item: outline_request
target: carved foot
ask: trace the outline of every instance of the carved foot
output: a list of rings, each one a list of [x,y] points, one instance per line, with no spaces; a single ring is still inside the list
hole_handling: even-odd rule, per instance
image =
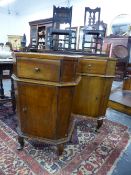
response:
[[[64,144],[60,144],[58,145],[57,146],[57,150],[58,156],[62,155],[64,148]]]
[[[97,120],[97,126],[95,131],[98,132],[98,131],[102,125],[103,123],[103,119],[106,117],[102,117],[98,119]]]
[[[24,146],[24,138],[20,136],[18,136],[19,147],[18,145],[17,150],[22,150]]]
[[[71,133],[70,140],[70,141],[72,144],[74,140],[73,133]]]

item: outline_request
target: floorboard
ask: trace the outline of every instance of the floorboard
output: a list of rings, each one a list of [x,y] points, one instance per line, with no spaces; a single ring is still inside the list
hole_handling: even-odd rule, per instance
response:
[[[122,90],[122,84],[119,84],[118,82],[118,87],[116,84],[112,89],[111,94],[109,100],[108,107],[112,107],[111,108],[121,112],[125,113],[129,115],[131,115],[131,90]]]

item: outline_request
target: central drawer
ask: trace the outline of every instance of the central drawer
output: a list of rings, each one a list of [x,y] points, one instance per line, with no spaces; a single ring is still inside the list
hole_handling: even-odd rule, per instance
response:
[[[96,74],[105,74],[106,72],[107,60],[97,60],[89,59],[85,59],[80,61],[79,72],[81,73]]]
[[[41,59],[35,58],[29,59],[23,58],[19,58],[17,61],[17,76],[23,78],[36,79],[48,81],[53,81],[58,82],[60,78],[60,60],[55,60]]]

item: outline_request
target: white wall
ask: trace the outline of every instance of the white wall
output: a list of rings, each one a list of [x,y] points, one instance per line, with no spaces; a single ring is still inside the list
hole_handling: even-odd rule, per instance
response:
[[[27,37],[27,46],[29,44],[30,40],[30,29],[29,22],[31,21],[43,19],[50,18],[52,17],[52,9],[48,10],[44,10],[44,14],[43,11],[35,13],[34,13],[31,15],[21,17],[21,20],[23,31],[26,35]]]
[[[8,41],[7,35],[23,35],[23,30],[21,25],[21,21],[22,21],[21,17],[7,14],[3,13],[5,14],[1,14],[0,12],[0,18],[2,21],[1,20],[0,31],[0,42],[3,42],[4,43]]]
[[[8,39],[7,35],[23,35],[25,33],[27,37],[27,45],[29,44],[30,40],[30,29],[29,22],[35,20],[43,19],[52,17],[52,9],[48,10],[45,10],[43,14],[43,11],[35,13],[34,13],[31,15],[25,16],[13,15],[6,13],[8,14],[4,13],[0,13],[0,19],[2,19],[0,30],[0,44],[1,42],[5,43],[9,40]]]
[[[101,20],[108,24],[108,35],[111,32],[110,29],[113,19],[118,15],[123,14],[127,14],[131,15],[130,4],[130,0],[126,0],[122,1],[118,0],[87,0],[89,1],[81,0],[74,0],[73,11],[73,21],[72,25],[76,25],[78,24],[83,25],[84,23],[84,11],[85,7],[95,8],[97,7],[101,7]]]
[[[89,1],[81,0],[72,0],[70,5],[73,5],[72,25],[73,26],[80,26],[84,24],[84,11],[85,7],[89,7],[88,6],[92,8],[101,7],[101,20],[108,24],[108,34],[110,31],[110,26],[115,16],[125,13],[126,14],[131,14],[130,7],[130,1],[128,0],[121,1],[119,0],[104,0],[106,1],[100,0],[87,0]],[[7,35],[22,35],[25,33],[27,37],[27,45],[29,44],[30,36],[30,32],[29,21],[37,20],[42,19],[48,18],[52,17],[53,9],[53,4],[57,6],[65,6],[66,4],[64,0],[63,3],[65,3],[65,4],[59,3],[59,1],[57,1],[57,4],[52,2],[52,4],[50,1],[48,7],[45,9],[43,5],[40,4],[40,6],[39,11],[35,12],[32,9],[32,15],[24,16],[14,15],[14,16],[7,14],[2,14],[0,11],[0,19],[2,19],[0,30],[0,42],[4,42],[4,44],[7,40]]]

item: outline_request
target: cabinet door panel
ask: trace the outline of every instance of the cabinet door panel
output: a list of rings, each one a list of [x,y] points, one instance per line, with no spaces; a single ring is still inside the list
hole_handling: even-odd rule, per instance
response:
[[[30,30],[30,34],[31,42],[30,40],[31,47],[36,48],[37,46],[37,25],[33,26],[32,26]]]
[[[111,87],[112,79],[102,77],[98,77],[82,76],[81,82],[79,84],[76,88],[75,93],[73,105],[73,112],[77,114],[85,115],[93,117],[98,117],[102,115],[105,115],[108,100],[110,92]]]
[[[74,91],[74,87],[61,87],[63,88],[59,88],[58,101],[58,114],[57,125],[56,132],[57,138],[62,138],[67,137],[69,129],[69,125],[71,124],[70,122],[72,106],[73,95]]]
[[[57,91],[56,87],[51,87],[40,85],[39,86],[34,84],[24,83],[18,83],[18,92],[20,92],[18,95],[18,110],[20,113],[20,119],[21,131],[26,134],[26,133],[31,136],[34,136],[46,138],[50,139],[54,137],[56,125],[55,120],[56,120],[57,112],[57,106],[56,108],[57,102]]]

